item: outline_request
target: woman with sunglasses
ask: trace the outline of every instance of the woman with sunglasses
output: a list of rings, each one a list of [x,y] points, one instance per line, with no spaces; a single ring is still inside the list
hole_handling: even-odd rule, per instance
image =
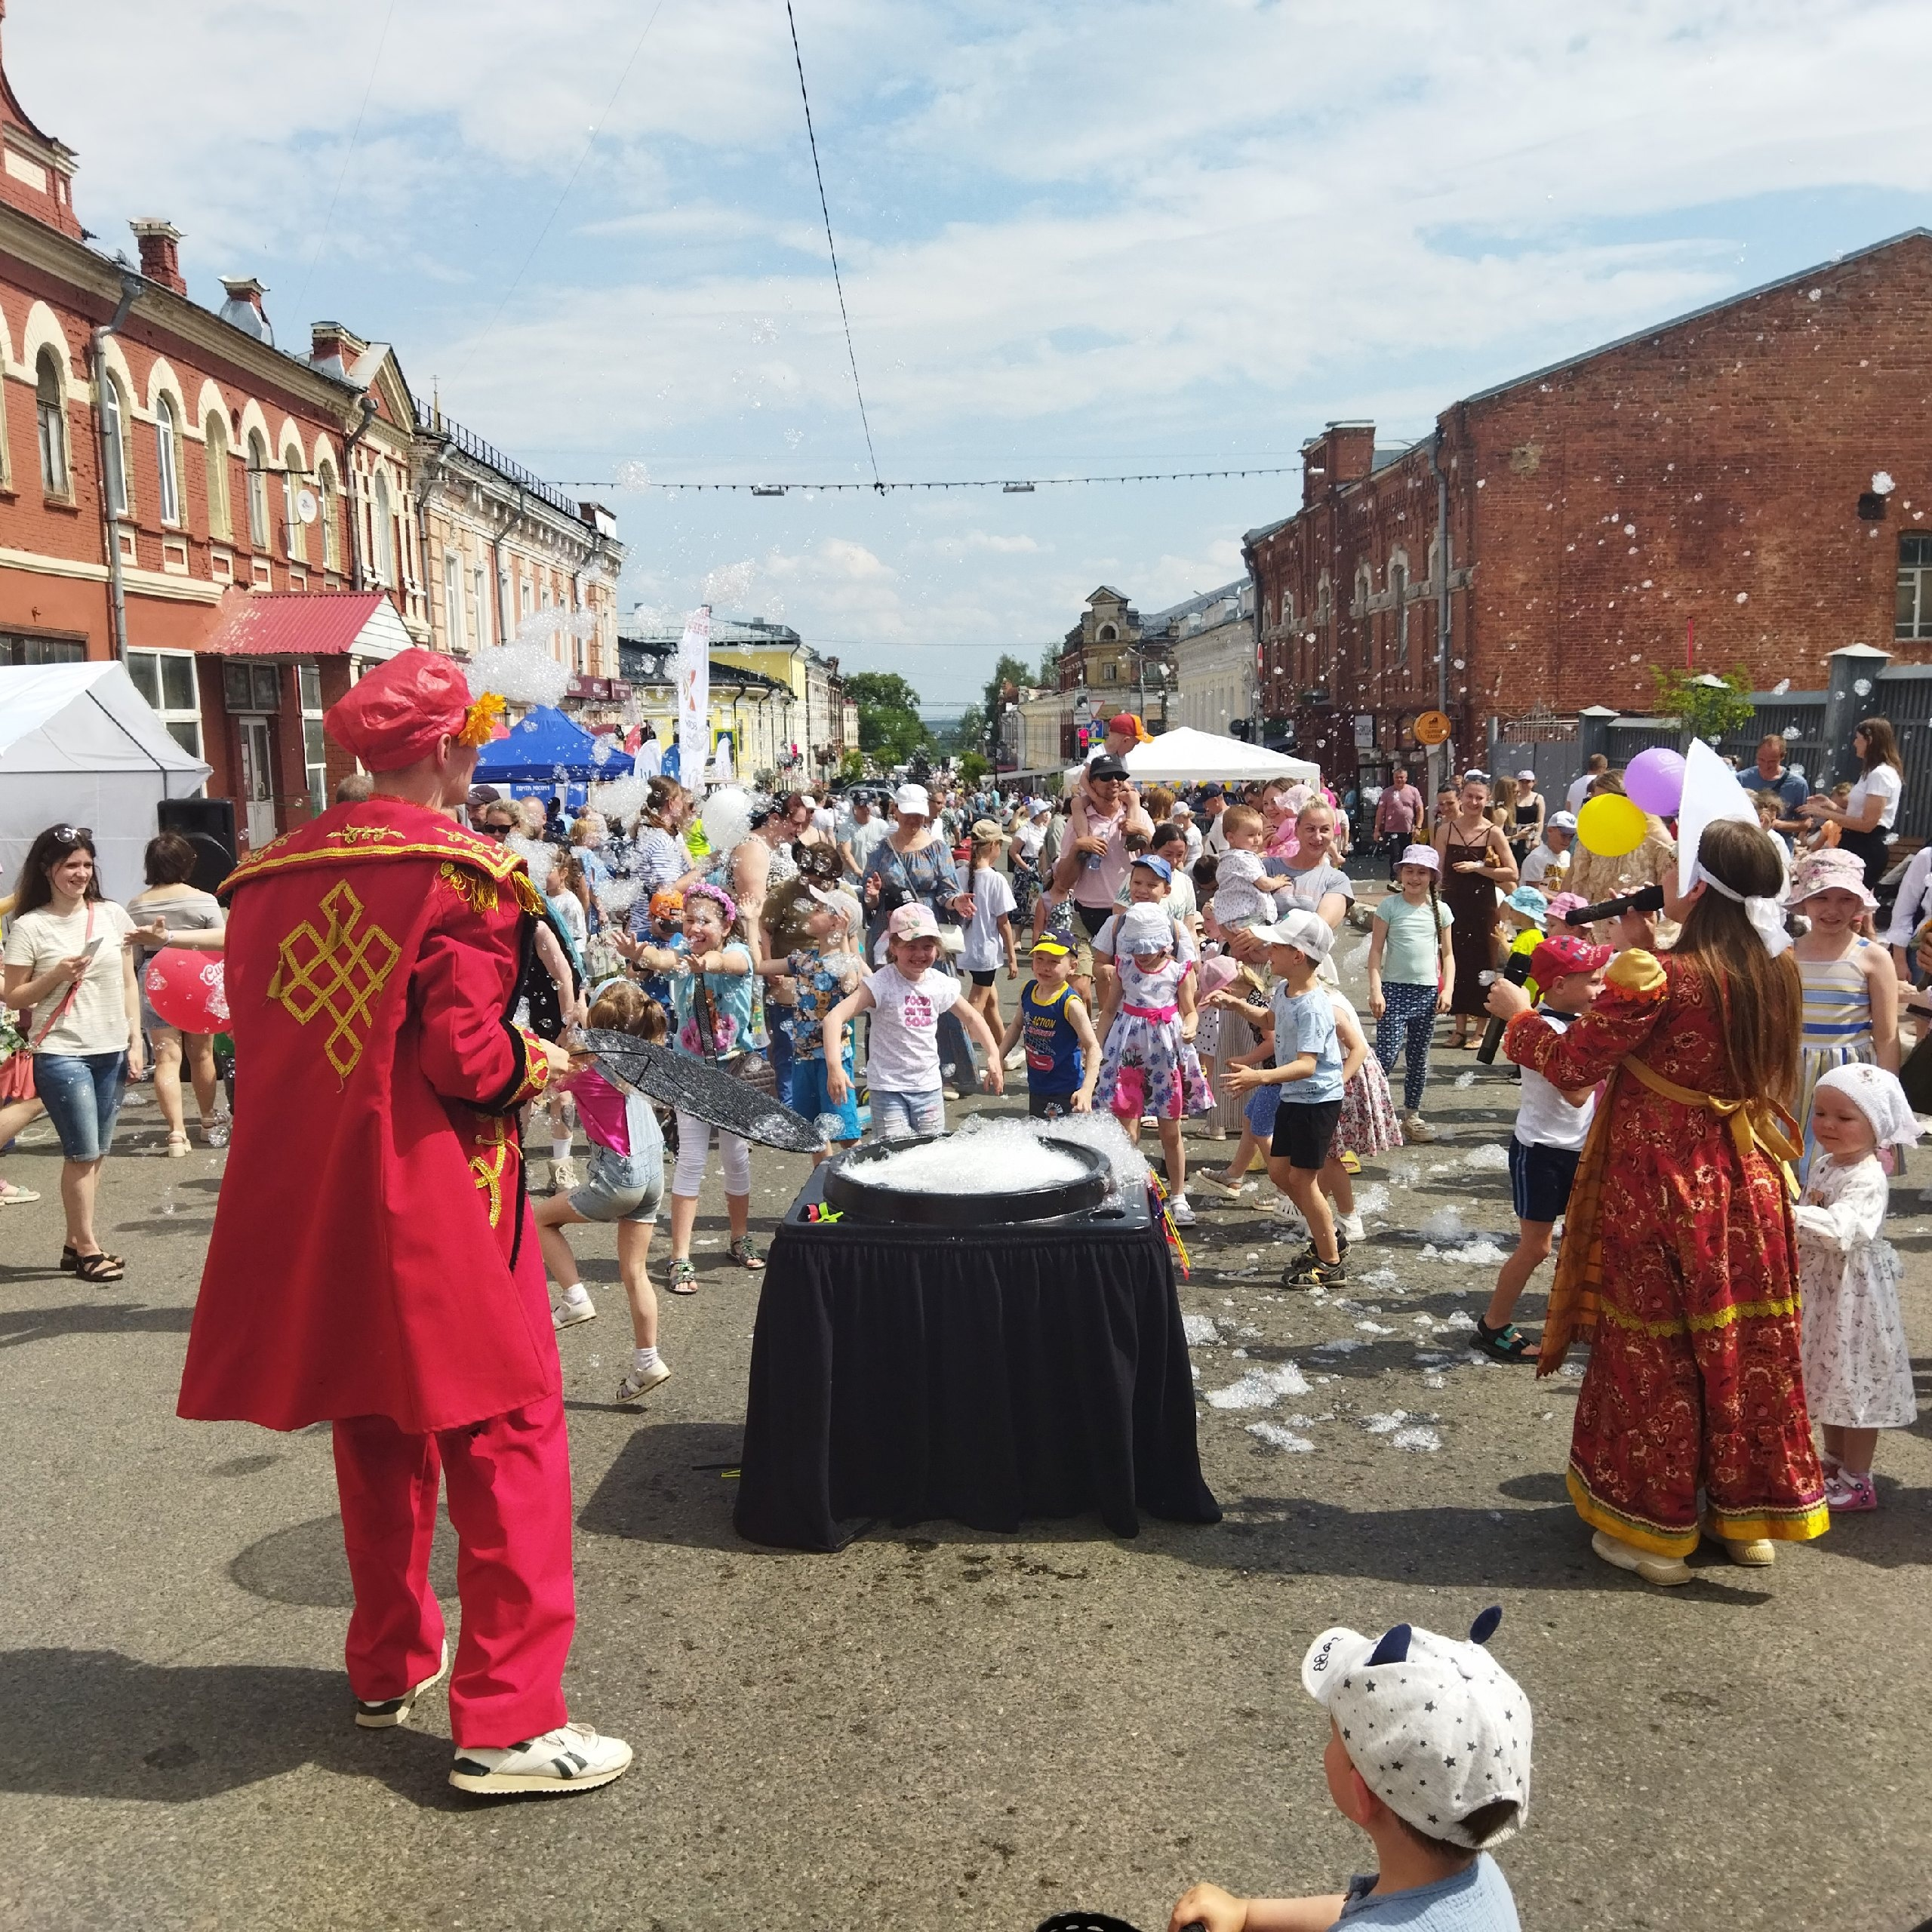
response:
[[[124,908],[100,897],[93,835],[87,827],[51,826],[36,837],[23,865],[4,949],[4,998],[8,1005],[25,1013],[36,1091],[54,1125],[64,1155],[60,1187],[67,1227],[60,1268],[92,1283],[118,1281],[125,1272],[122,1259],[103,1252],[94,1232],[94,1206],[100,1167],[109,1146],[127,1080],[141,1073],[144,1062],[133,953],[126,943],[136,924]]]

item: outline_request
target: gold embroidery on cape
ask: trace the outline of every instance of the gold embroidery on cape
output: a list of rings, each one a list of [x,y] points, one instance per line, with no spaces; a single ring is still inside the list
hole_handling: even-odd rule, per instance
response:
[[[497,882],[486,876],[478,875],[454,862],[445,860],[438,868],[438,878],[463,899],[474,912],[494,911],[500,901]]]
[[[346,844],[395,842],[405,841],[408,835],[399,829],[384,826],[352,826],[335,829],[326,835],[328,838]]]
[[[326,935],[306,920],[282,939],[278,965],[268,986],[269,996],[278,999],[297,1023],[305,1026],[321,1013],[332,1023],[323,1050],[340,1077],[346,1078],[358,1063],[363,1048],[362,1032],[401,952],[386,931],[372,922],[362,924],[363,903],[344,879],[325,894],[319,909],[328,919]]]
[[[508,1123],[499,1117],[491,1121],[489,1136],[480,1143],[480,1151],[471,1158],[469,1165],[478,1189],[487,1194],[488,1221],[493,1228],[499,1225],[503,1207],[503,1177],[510,1146]]]

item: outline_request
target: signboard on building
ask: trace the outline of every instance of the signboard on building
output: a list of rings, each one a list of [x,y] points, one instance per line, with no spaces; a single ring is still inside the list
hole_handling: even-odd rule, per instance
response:
[[[1355,716],[1355,744],[1358,751],[1373,750],[1375,743],[1375,720],[1373,713],[1360,713]]]

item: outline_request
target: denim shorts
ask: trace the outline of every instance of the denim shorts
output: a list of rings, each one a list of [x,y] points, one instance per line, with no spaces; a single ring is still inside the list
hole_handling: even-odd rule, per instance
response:
[[[940,1088],[914,1093],[885,1091],[875,1087],[869,1092],[872,1126],[876,1137],[884,1140],[937,1136],[946,1132],[945,1102]]]
[[[664,1188],[663,1157],[661,1142],[654,1158],[626,1156],[592,1142],[589,1150],[585,1184],[571,1191],[569,1198],[573,1210],[589,1222],[652,1223],[657,1219]]]
[[[65,1158],[85,1163],[100,1158],[108,1152],[126,1084],[128,1055],[125,1050],[82,1056],[38,1053],[33,1060],[35,1088],[57,1132]]]

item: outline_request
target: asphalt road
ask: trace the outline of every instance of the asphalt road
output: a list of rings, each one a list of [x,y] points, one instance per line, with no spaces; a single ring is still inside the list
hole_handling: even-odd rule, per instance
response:
[[[729,1519],[756,1284],[724,1260],[721,1201],[706,1197],[700,1297],[666,1304],[664,1349],[676,1373],[641,1417],[609,1402],[629,1343],[610,1235],[578,1232],[601,1318],[561,1337],[577,1493],[580,1623],[568,1684],[574,1714],[633,1742],[636,1768],[605,1792],[543,1804],[478,1804],[448,1789],[447,1706],[435,1694],[401,1731],[357,1731],[339,1663],[348,1597],[325,1427],[292,1436],[176,1421],[172,1405],[221,1157],[165,1160],[152,1105],[132,1106],[104,1184],[104,1223],[131,1263],[123,1284],[88,1288],[58,1273],[57,1163],[40,1128],[5,1167],[44,1199],[0,1212],[0,1924],[23,1927],[958,1927],[1017,1932],[1077,1904],[1157,1928],[1186,1884],[1208,1877],[1245,1892],[1337,1890],[1367,1849],[1328,1804],[1319,1762],[1325,1727],[1297,1684],[1303,1649],[1327,1625],[1462,1626],[1491,1601],[1506,1610],[1495,1647],[1534,1702],[1537,1779],[1531,1828],[1502,1854],[1526,1926],[1620,1932],[1797,1927],[1901,1932],[1932,1914],[1932,1776],[1924,1745],[1932,1674],[1932,1418],[1881,1442],[1880,1509],[1756,1572],[1701,1555],[1693,1586],[1660,1594],[1595,1561],[1560,1481],[1577,1382],[1478,1361],[1464,1341],[1494,1270],[1443,1252],[1512,1230],[1500,1150],[1514,1112],[1509,1075],[1440,1052],[1429,1109],[1442,1136],[1364,1176],[1371,1234],[1344,1297],[1286,1294],[1270,1222],[1249,1208],[1204,1213],[1183,1306],[1215,1331],[1197,1348],[1204,1464],[1227,1518],[1213,1530],[1150,1524],[1131,1542],[1080,1520],[996,1540],[943,1523],[872,1532],[834,1557],[770,1553],[741,1543]],[[1914,1345],[1932,1346],[1927,1152],[1894,1191]],[[1244,1373],[1294,1361],[1309,1389],[1257,1408],[1212,1403]],[[759,1152],[755,1206],[774,1214],[801,1181],[803,1161]],[[446,1534],[437,1560],[454,1617],[453,1556]]]

